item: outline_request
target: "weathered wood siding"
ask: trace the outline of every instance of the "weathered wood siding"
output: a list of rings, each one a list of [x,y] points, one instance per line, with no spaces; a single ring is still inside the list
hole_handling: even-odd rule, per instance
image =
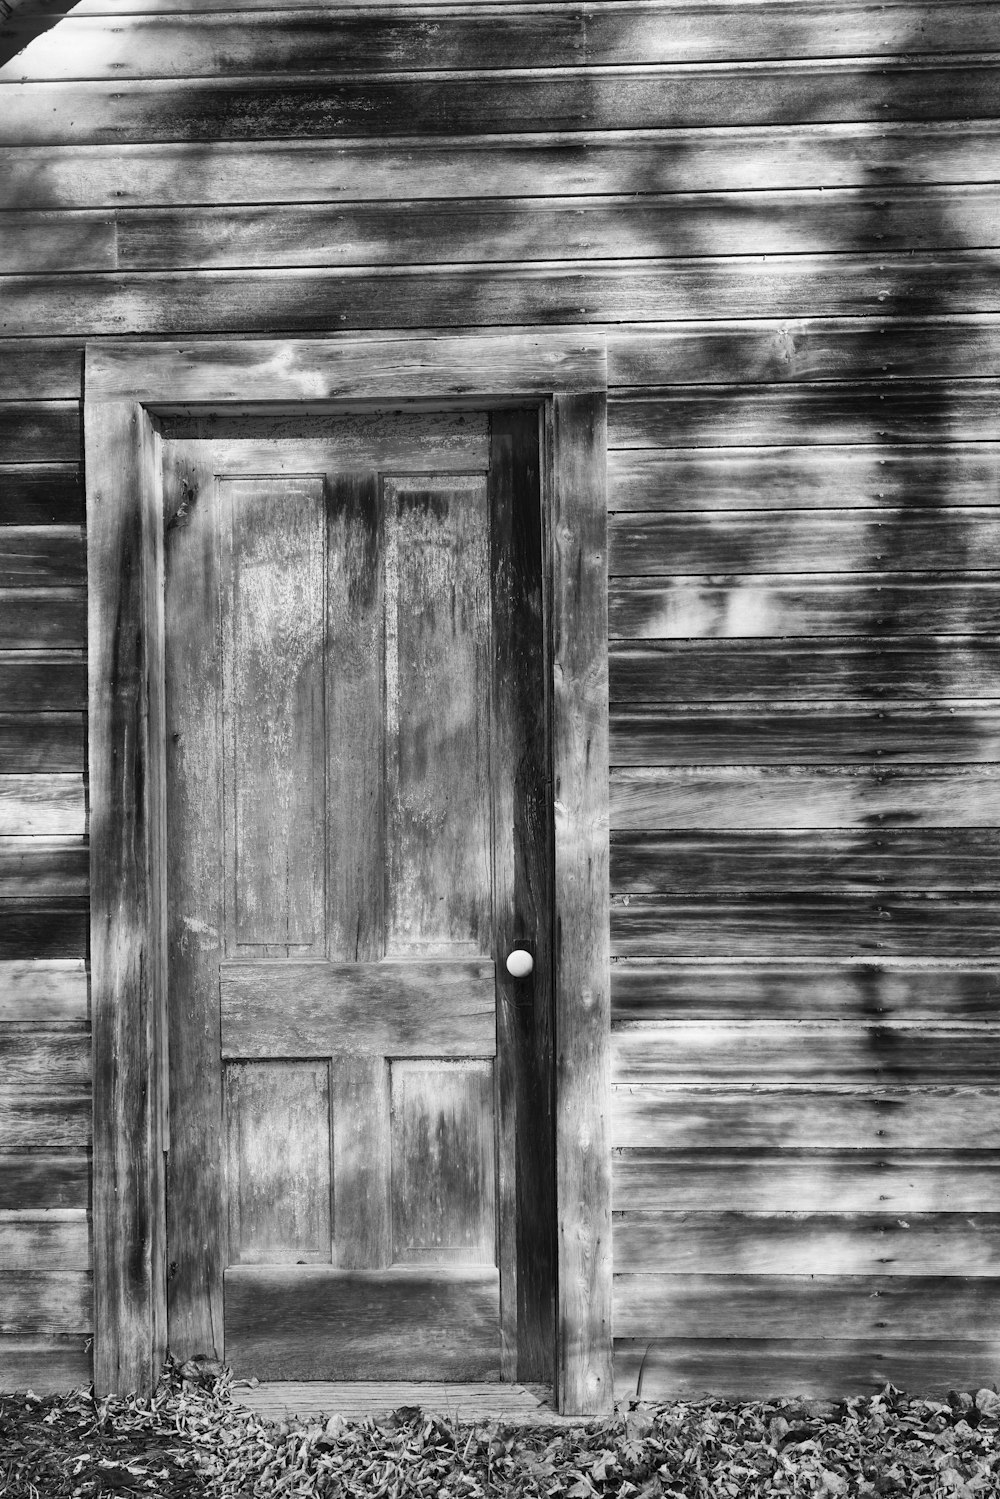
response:
[[[855,1390],[887,1379],[915,1389],[994,1380],[1000,1343],[1000,900],[1000,560],[1000,275],[1000,6],[958,0],[701,0],[301,7],[188,0],[88,0],[66,18],[10,22],[0,72],[0,1270],[0,1382],[56,1387],[86,1377],[88,1328],[85,683],[80,404],[83,342],[106,336],[323,335],[585,323],[609,331],[610,417],[616,1332],[620,1390]]]

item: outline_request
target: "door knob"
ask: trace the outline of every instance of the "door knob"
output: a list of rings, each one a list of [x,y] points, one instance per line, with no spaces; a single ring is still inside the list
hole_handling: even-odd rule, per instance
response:
[[[528,976],[532,973],[534,965],[533,957],[529,952],[523,949],[515,949],[507,955],[506,966],[508,972],[512,977],[521,978]]]

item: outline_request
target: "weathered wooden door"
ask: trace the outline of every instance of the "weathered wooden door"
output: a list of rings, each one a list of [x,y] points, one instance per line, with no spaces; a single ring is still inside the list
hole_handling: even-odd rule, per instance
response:
[[[537,411],[229,419],[164,418],[169,1010],[168,1308],[171,1351],[224,1357],[240,1375],[299,1379],[546,1379],[552,1354],[553,1226],[549,911],[551,902]],[[532,951],[534,973],[512,979],[504,959],[518,945]]]

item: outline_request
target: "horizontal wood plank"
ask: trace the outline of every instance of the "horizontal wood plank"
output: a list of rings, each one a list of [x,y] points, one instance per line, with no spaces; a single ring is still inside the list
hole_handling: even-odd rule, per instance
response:
[[[718,962],[692,961],[620,960],[612,964],[612,1023],[663,1019],[820,1018],[865,1021],[895,1019],[993,1022],[1000,1013],[1000,965],[970,962],[937,962],[909,963],[903,960],[810,962],[784,959],[770,962],[748,962],[734,957]]]
[[[901,1276],[928,1275],[951,1277],[994,1275],[1000,1243],[1000,1214],[916,1214],[902,1220],[897,1216],[818,1213],[740,1214],[724,1212],[707,1213],[617,1214],[613,1222],[615,1267],[619,1273],[694,1273],[701,1274]]]
[[[843,890],[862,887],[921,890],[1000,890],[1000,828],[916,829],[879,829],[871,831],[812,830],[730,830],[614,833],[611,842],[611,887],[617,893],[710,893],[722,890]],[[0,878],[3,870],[3,847],[0,841]]]
[[[454,1267],[436,1274],[423,1271],[349,1272],[322,1266],[297,1266],[280,1269],[239,1266],[227,1269],[225,1276],[226,1360],[236,1374],[253,1372],[259,1378],[357,1378],[361,1366],[368,1378],[398,1377],[401,1363],[413,1379],[499,1379],[499,1275],[495,1269]]]
[[[33,402],[11,400],[0,402],[0,461],[5,464],[54,463],[77,463],[82,455],[79,400]],[[38,278],[36,285],[44,285],[44,278]],[[8,326],[5,331],[15,331]]]
[[[884,1341],[880,1338],[818,1340],[810,1336],[798,1340],[710,1338],[672,1339],[665,1341],[615,1339],[615,1394],[618,1399],[671,1400],[694,1396],[758,1400],[765,1398],[787,1399],[791,1390],[800,1398],[842,1400],[846,1395],[876,1394],[889,1383],[914,1395],[945,1400],[950,1390],[976,1390],[990,1384],[995,1366],[995,1343],[989,1340],[960,1342],[943,1339]]]
[[[1000,547],[1000,507],[925,509],[914,507],[905,509],[755,510],[743,514],[726,511],[691,514],[627,513],[611,515],[609,527],[609,571],[611,575],[770,574],[861,572],[908,573],[988,570],[994,568]]]
[[[929,1086],[935,1082],[989,1086],[1000,1083],[999,1028],[987,1025],[942,1026],[872,1018],[868,1024],[839,1021],[680,1021],[618,1026],[612,1033],[612,1075],[617,1083],[795,1082],[800,1084],[859,1083]]]
[[[85,836],[86,822],[83,775],[57,774],[0,776],[0,834],[18,836],[32,835],[74,837]]]
[[[0,1027],[0,1074],[5,1088],[43,1089],[47,1094],[61,1090],[86,1089],[90,1082],[90,1046],[87,1037],[74,1032],[10,1029]]]
[[[86,900],[63,899],[40,901],[0,900],[0,961],[30,959],[83,957],[87,952],[89,925]]]
[[[632,136],[585,128],[542,134],[533,128],[514,136],[349,140],[343,142],[278,139],[263,141],[213,140],[209,157],[197,143],[115,141],[115,151],[80,144],[11,147],[0,157],[0,200],[28,211],[137,205],[262,203],[273,199],[276,182],[285,202],[326,202],[628,192],[732,191],[855,186],[993,182],[1000,121],[981,118],[901,123],[879,119],[862,123],[773,125],[636,131]],[[622,383],[646,383],[645,379],[623,376]]]
[[[0,1333],[8,1335],[41,1333],[68,1334],[89,1332],[92,1327],[91,1275],[85,1271],[56,1270],[47,1268],[30,1271],[4,1270],[0,1276],[2,1295],[0,1299]]]
[[[608,654],[612,704],[657,703],[666,714],[671,704],[710,702],[769,702],[792,699],[842,702],[861,699],[934,700],[986,698],[1000,696],[1000,639],[948,637],[933,641],[839,639],[827,642],[797,641],[689,641],[611,642]],[[4,679],[4,664],[0,660],[0,684]]]
[[[76,1094],[68,1092],[34,1094],[26,1091],[12,1091],[3,1086],[0,1090],[0,1135],[9,1151],[31,1150],[42,1144],[51,1149],[87,1149],[91,1142],[91,1101],[89,1092]]]
[[[903,763],[970,763],[1000,759],[1000,708],[991,702],[980,705],[953,701],[939,706],[858,703],[832,706],[800,705],[796,700],[764,704],[634,707],[615,706],[610,719],[610,759],[613,766],[758,764]]]
[[[6,464],[0,467],[0,516],[4,525],[58,525],[79,526],[83,515],[83,496],[79,467],[74,463],[21,466]],[[0,347],[0,371],[17,373],[17,364],[10,360],[10,344]],[[38,423],[52,407],[35,405],[34,409]],[[48,378],[44,369],[39,379]],[[14,390],[25,388],[12,383]]]
[[[943,768],[843,767],[735,767],[667,769],[616,769],[611,774],[611,825],[613,829],[754,829],[918,827],[986,827],[1000,821],[1000,776],[992,765]]]
[[[780,1276],[671,1274],[653,1275],[624,1274],[614,1277],[615,1332],[619,1337],[837,1338],[908,1339],[918,1326],[923,1337],[977,1340],[1000,1312],[1000,1281],[995,1277],[966,1278],[958,1285],[952,1277],[918,1276]]]
[[[242,333],[304,335],[380,328],[391,306],[394,324],[407,328],[513,324],[574,325],[625,319],[670,320],[712,307],[718,316],[884,316],[888,306],[899,305],[910,317],[1000,310],[996,250],[885,255],[876,262],[866,255],[735,257],[690,256],[673,260],[608,263],[553,262],[513,267],[456,267],[128,273],[40,278],[13,275],[4,281],[6,330],[12,336],[166,334]],[[72,457],[69,413],[63,447],[54,451],[31,424],[35,411],[23,413],[9,446],[0,449],[3,459]]]
[[[81,713],[0,713],[0,762],[8,773],[37,772],[83,772],[85,759],[84,738],[84,719]]]
[[[704,126],[852,122],[883,118],[899,121],[995,117],[1000,103],[1000,82],[989,54],[979,57],[892,59],[874,69],[865,59],[664,66],[534,68],[511,74],[470,70],[458,73],[365,75],[290,73],[284,77],[139,81],[35,82],[5,86],[6,101],[0,119],[0,146],[126,141],[243,139],[256,140],[278,137],[380,137],[388,135],[452,135],[575,129],[622,130]]]
[[[1000,926],[996,896],[928,896],[883,892],[876,896],[772,895],[733,895],[714,898],[635,896],[613,901],[611,916],[611,949],[613,956],[718,957],[737,951],[746,957],[797,956],[934,956],[951,958],[1000,956]]]
[[[87,668],[81,652],[61,651],[35,652],[0,652],[0,701],[11,714],[27,709],[36,712],[86,710]]]
[[[87,975],[83,960],[36,960],[11,961],[0,964],[0,1022],[39,1025],[50,1023],[84,1024],[87,1019]]]
[[[0,589],[0,650],[38,650],[47,648],[83,650],[86,645],[86,593],[83,587],[40,589]]]
[[[85,898],[88,891],[89,869],[89,849],[81,839],[11,838],[0,836],[0,897],[30,900],[69,896]],[[0,987],[4,979],[0,972]]]
[[[686,576],[672,579],[613,580],[609,589],[609,633],[614,637],[677,639],[773,637],[813,638],[831,635],[890,636],[894,635],[995,634],[1000,628],[1000,574],[982,573],[949,576],[930,573],[856,574],[848,578],[831,572],[808,575],[759,574]]]
[[[82,1335],[58,1335],[25,1337],[16,1335],[0,1336],[0,1367],[3,1371],[5,1389],[13,1391],[32,1389],[36,1395],[64,1395],[69,1390],[88,1385],[91,1379],[90,1337]]]
[[[651,1149],[615,1152],[612,1176],[616,1212],[702,1211],[860,1213],[892,1214],[908,1218],[911,1213],[977,1213],[993,1201],[999,1156],[987,1151],[874,1151],[714,1150],[701,1152],[666,1151]]]
[[[858,323],[810,317],[776,322],[750,318],[652,327],[640,324],[609,327],[609,387],[669,387],[688,384],[778,383],[846,380],[884,380],[888,377],[935,378],[994,374],[1000,355],[994,316],[982,314],[927,322],[897,315]],[[886,457],[882,443],[873,458]]]
[[[83,532],[78,526],[0,525],[0,587],[39,587],[50,584],[67,586],[85,582],[86,561]]]
[[[995,436],[999,401],[994,383],[971,378],[958,381],[824,381],[807,384],[724,385],[675,389],[663,394],[621,396],[609,402],[609,446],[616,449],[749,445],[876,443],[881,437],[891,443],[989,440]]]
[[[945,7],[896,4],[874,14],[860,0],[835,6],[805,5],[792,12],[763,8],[751,17],[740,4],[681,4],[639,0],[616,4],[474,5],[379,5],[364,11],[335,12],[256,3],[233,14],[210,12],[205,5],[178,4],[179,14],[157,15],[168,6],[146,2],[126,18],[98,2],[61,20],[58,36],[41,35],[0,74],[0,79],[33,78],[157,78],[285,72],[531,68],[542,56],[550,66],[673,63],[727,60],[1000,51],[1000,30],[989,8],[970,0],[953,0]],[[18,17],[5,26],[5,35],[18,38]]]
[[[85,1209],[89,1206],[90,1172],[88,1152],[84,1150],[46,1151],[35,1150],[31,1152],[6,1152],[0,1155],[0,1210],[67,1208]]]
[[[704,511],[925,507],[938,513],[950,506],[993,505],[1000,494],[1000,443],[944,444],[931,441],[906,447],[892,444],[767,446],[621,449],[609,452],[609,502],[613,510]],[[924,326],[924,352],[935,345],[935,328]],[[795,436],[798,444],[811,434],[802,431]]]
[[[174,269],[184,267],[382,265],[658,257],[702,252],[715,255],[950,249],[960,245],[995,246],[1000,234],[1000,191],[990,184],[864,190],[856,188],[766,192],[479,198],[386,203],[120,209],[112,221],[105,212],[11,212],[0,218],[0,263],[5,273]],[[824,424],[834,432],[857,423],[857,409],[841,396],[822,411]],[[683,428],[710,426],[714,415],[709,407],[693,408],[690,397],[678,416]],[[890,405],[885,418],[907,424],[907,409],[897,415]],[[780,425],[783,413],[773,412],[769,420]]]
[[[937,1148],[945,1140],[956,1149],[1000,1149],[1000,1091],[990,1085],[852,1087],[821,1085],[780,1086],[754,1082],[747,1084],[701,1084],[621,1083],[612,1090],[612,1136],[616,1148],[712,1149],[722,1139],[731,1147],[842,1149]]]
[[[411,962],[356,963],[224,962],[220,974],[223,1057],[327,1057],[338,1051],[364,1051],[392,1057],[433,1055],[442,1052],[457,1056],[493,1056],[496,1050],[495,982],[492,962]]]
[[[0,1213],[0,1273],[12,1270],[88,1270],[90,1266],[90,1239],[88,1235],[87,1216],[81,1208],[54,1208],[46,1213]]]

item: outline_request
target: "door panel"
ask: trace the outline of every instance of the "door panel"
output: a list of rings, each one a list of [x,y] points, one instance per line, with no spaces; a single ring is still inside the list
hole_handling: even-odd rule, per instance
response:
[[[496,420],[462,414],[470,464],[457,472],[455,422],[438,472],[420,444],[416,474],[401,461],[397,418],[366,417],[365,443],[393,456],[395,471],[346,469],[344,435],[325,417],[321,436],[168,440],[166,573],[170,942],[171,1140],[168,1217],[170,1343],[174,1354],[222,1353],[239,1373],[276,1378],[543,1378],[551,1321],[551,1201],[536,1201],[551,1176],[547,975],[514,988],[496,956],[521,940],[548,954],[547,822],[536,769],[545,762],[541,626],[541,578],[520,578],[514,513],[527,534],[538,534],[537,417],[513,413]],[[523,711],[510,676],[534,664],[535,716]],[[534,462],[534,490],[513,496],[517,445],[525,480]],[[527,868],[541,876],[527,901],[521,895]],[[302,449],[321,472],[302,472]]]

